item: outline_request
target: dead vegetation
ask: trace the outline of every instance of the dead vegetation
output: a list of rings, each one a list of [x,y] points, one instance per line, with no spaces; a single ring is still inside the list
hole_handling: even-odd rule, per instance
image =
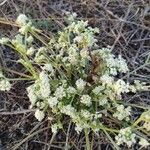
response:
[[[0,4],[0,37],[3,36],[13,37],[18,28],[14,22],[19,13],[24,13],[32,19],[36,26],[44,30],[44,31],[49,37],[64,25],[64,11],[77,12],[78,17],[89,21],[89,24],[100,29],[100,33],[97,36],[100,46],[103,47],[111,45],[115,54],[121,54],[127,61],[130,68],[130,73],[126,76],[121,77],[131,82],[136,79],[140,79],[140,80],[150,84],[150,66],[148,63],[150,55],[150,2],[147,0],[76,0],[6,0],[5,2]],[[26,150],[36,150],[63,149],[68,146],[72,149],[84,149],[85,143],[84,134],[78,135],[76,134],[72,125],[68,123],[67,118],[64,119],[65,129],[60,132],[54,137],[52,137],[50,126],[51,121],[46,118],[43,122],[38,122],[33,115],[34,110],[27,110],[29,106],[29,102],[24,88],[29,84],[25,81],[15,81],[13,88],[10,92],[6,93],[0,92],[0,150],[9,150],[13,149]],[[0,65],[7,75],[9,77],[13,77],[24,76],[24,69],[16,61],[18,57],[13,51],[5,47],[0,47]],[[104,138],[103,133],[99,133],[101,134],[98,136],[91,134],[91,140],[93,143],[93,150],[104,149],[112,149],[110,140]],[[133,95],[127,95],[124,100],[130,102],[136,101],[136,103],[145,106],[150,104],[150,92],[143,92]],[[135,117],[138,116],[140,109],[135,108]],[[123,149],[127,149],[125,146]]]

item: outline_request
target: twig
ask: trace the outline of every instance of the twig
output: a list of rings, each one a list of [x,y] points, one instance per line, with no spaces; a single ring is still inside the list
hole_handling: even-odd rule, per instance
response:
[[[30,109],[28,110],[23,110],[19,111],[7,112],[0,112],[0,115],[15,115],[22,114],[26,113],[35,112],[35,109]]]
[[[65,148],[63,149],[68,150],[68,144],[69,134],[71,125],[71,121],[69,124],[69,126],[67,132],[66,139]]]
[[[0,6],[4,5],[7,1],[8,0],[4,0],[4,1],[0,3]]]
[[[44,128],[39,130],[31,134],[25,138],[19,143],[13,147],[12,146],[12,150],[16,150],[25,142],[32,137],[41,132],[50,128],[52,127],[46,127]]]

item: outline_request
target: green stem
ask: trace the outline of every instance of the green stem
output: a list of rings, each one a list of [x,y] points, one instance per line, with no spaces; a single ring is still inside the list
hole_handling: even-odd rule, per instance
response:
[[[31,30],[30,32],[34,37],[40,41],[47,47],[48,47],[48,45],[36,32]]]
[[[143,119],[141,117],[139,118],[133,123],[132,127],[133,127],[137,126],[140,121]]]
[[[85,128],[87,129],[84,129],[86,141],[86,148],[87,150],[91,150],[90,145],[89,137],[88,133],[89,129]]]
[[[10,44],[6,44],[6,46],[7,46],[18,52],[22,57],[25,63],[22,63],[22,66],[23,64],[25,68],[33,75],[35,79],[39,77],[38,76],[35,70],[35,69],[30,61],[24,52],[25,51],[27,50],[22,50],[22,49],[15,47],[17,46],[13,46]]]
[[[21,81],[24,80],[22,81],[29,80],[34,80],[34,78],[32,77],[30,78],[12,78],[14,79],[8,78],[9,81]]]

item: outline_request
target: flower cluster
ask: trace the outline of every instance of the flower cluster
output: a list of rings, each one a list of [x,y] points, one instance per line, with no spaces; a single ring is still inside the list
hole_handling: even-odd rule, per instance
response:
[[[118,145],[120,145],[124,143],[126,143],[130,148],[132,144],[136,143],[136,138],[135,140],[136,134],[132,133],[132,129],[129,127],[126,128],[122,129],[119,131],[119,133],[115,138],[117,142]]]
[[[62,128],[62,124],[60,123],[56,123],[52,125],[51,128],[52,131],[55,135],[57,133],[58,129],[61,129]]]
[[[145,147],[145,148],[149,146],[150,144],[147,140],[148,139],[146,139],[142,137],[137,136],[132,130],[134,130],[130,127],[126,127],[128,128],[124,128],[119,131],[119,133],[115,138],[118,145],[125,144],[126,144],[130,147],[134,144],[135,144],[137,139],[139,139],[139,144],[141,147]]]
[[[124,120],[129,121],[129,117],[131,114],[131,108],[129,105],[126,109],[123,105],[119,105],[117,106],[117,110],[113,115],[113,116],[119,119],[120,120],[126,119]]]
[[[38,109],[35,111],[35,117],[36,117],[38,121],[42,121],[45,115],[44,112]]]
[[[24,35],[28,32],[32,30],[35,30],[35,28],[32,24],[32,23],[28,18],[26,15],[22,14],[20,14],[17,19],[16,22],[21,28],[19,30],[20,33]]]
[[[142,138],[141,138],[139,142],[139,144],[143,147],[148,147],[150,144],[146,139]]]
[[[114,57],[116,56],[111,53],[111,49],[109,48],[102,48],[101,50],[97,50],[93,51],[93,54],[96,54],[100,56],[103,60],[104,61],[105,61],[106,68],[105,70],[105,74],[112,75],[114,76],[118,74],[118,72],[123,73],[127,73],[125,72],[129,71],[127,64],[125,60],[125,59],[122,58],[120,54],[117,59],[116,57]]]
[[[0,91],[9,91],[11,89],[11,85],[8,79],[3,75],[1,71],[0,72]]]
[[[81,103],[85,104],[86,106],[90,106],[92,104],[91,99],[92,98],[88,95],[82,95],[81,99]]]
[[[112,52],[110,48],[99,48],[95,34],[99,33],[98,29],[90,27],[87,21],[77,20],[75,14],[69,16],[68,21],[68,26],[58,33],[47,42],[50,39],[43,40],[40,36],[30,20],[25,15],[21,14],[16,21],[20,27],[19,32],[13,39],[3,38],[0,41],[1,44],[12,46],[19,53],[21,58],[18,62],[22,63],[34,80],[32,84],[27,87],[27,94],[31,103],[30,108],[34,107],[36,109],[35,116],[40,122],[47,116],[53,119],[52,132],[56,133],[58,129],[62,128],[61,122],[65,116],[68,116],[75,125],[75,130],[79,133],[85,129],[91,129],[95,132],[102,130],[107,126],[108,131],[111,131],[108,121],[118,119],[116,124],[120,126],[131,123],[131,107],[125,107],[121,101],[122,99],[122,95],[129,92],[135,92],[139,90],[144,90],[143,84],[136,80],[133,85],[117,77],[119,73],[126,74],[129,70],[126,61],[119,55],[116,57]],[[125,143],[129,146],[136,142],[135,135],[130,127],[123,129],[121,129],[116,137],[117,143],[119,145]],[[10,83],[0,74],[0,89],[5,90],[10,90]],[[149,131],[149,118],[145,117],[144,127]],[[41,47],[35,44],[34,43],[34,36],[41,42]],[[145,141],[141,140],[140,144],[144,146],[148,145]]]

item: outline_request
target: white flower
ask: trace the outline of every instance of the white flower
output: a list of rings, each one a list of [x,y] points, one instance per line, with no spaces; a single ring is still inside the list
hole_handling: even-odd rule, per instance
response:
[[[20,25],[21,26],[26,25],[29,20],[25,14],[20,14],[17,18],[16,23]]]
[[[87,49],[83,49],[80,51],[80,55],[83,59],[88,58],[89,53]]]
[[[118,145],[122,145],[120,144],[126,143],[130,148],[132,144],[136,143],[135,136],[137,136],[133,133],[132,132],[131,128],[130,127],[126,127],[128,128],[121,129],[119,132],[118,136],[115,137],[117,144]]]
[[[9,91],[11,89],[11,85],[9,81],[5,78],[3,78],[1,79],[0,77],[0,91]]]
[[[56,106],[58,102],[58,99],[55,97],[51,97],[47,99],[48,101],[49,106],[52,108]]]
[[[56,134],[58,130],[58,129],[62,128],[62,125],[60,123],[56,123],[51,126],[51,131],[52,129],[53,134]]]
[[[116,58],[115,60],[114,55],[110,54],[111,55],[107,55],[109,56],[105,58],[106,63],[107,67],[107,69],[110,71],[108,73],[115,76],[116,74],[117,76],[117,71],[116,67],[117,63]]]
[[[94,114],[92,114],[88,111],[84,109],[82,110],[81,111],[81,116],[82,116],[86,119],[91,120],[93,115]]]
[[[19,31],[22,35],[25,35],[27,32],[28,34],[28,32],[31,28],[32,23],[30,22],[20,28]]]
[[[41,61],[45,60],[46,57],[42,54],[40,54],[36,53],[34,60],[36,63],[40,63]]]
[[[131,107],[130,106],[126,108],[125,109],[123,105],[119,105],[117,107],[117,111],[112,115],[120,120],[126,119],[124,120],[129,121],[129,117],[131,114]]]
[[[141,138],[139,142],[139,143],[142,147],[146,147],[150,145],[150,144],[146,139],[142,138]]]
[[[75,129],[78,134],[83,130],[82,126],[81,126],[78,124],[77,123]]]
[[[46,104],[47,103],[43,102],[38,101],[36,104],[36,106],[40,109],[44,109],[46,105]]]
[[[63,113],[71,117],[71,118],[75,118],[76,116],[76,111],[74,107],[73,108],[70,104],[65,106],[64,106],[61,108],[60,109],[61,113]]]
[[[113,68],[116,67],[117,62],[116,61],[113,56],[114,55],[110,55],[109,58],[106,58],[107,67],[109,68]]]
[[[96,95],[100,94],[101,91],[105,89],[103,86],[98,86],[96,87],[91,91]]]
[[[111,50],[107,48],[103,48],[100,50],[100,54],[102,58],[106,61],[107,69],[108,67],[109,71],[108,73],[115,76],[117,75],[117,71],[125,73],[129,70],[126,62],[121,56],[120,54],[117,59],[116,57],[115,59],[115,57],[112,53],[111,55]]]
[[[103,59],[107,60],[109,58],[114,58],[114,56],[115,55],[111,54],[111,49],[109,48],[103,48],[98,51]]]
[[[104,99],[99,99],[99,105],[102,106],[106,104],[107,104],[108,100],[107,98],[102,98]]]
[[[51,64],[50,63],[48,64],[43,64],[45,65],[41,68],[44,70],[51,72],[52,76],[54,74],[54,70]]]
[[[76,43],[76,42],[81,46],[83,47],[81,48],[85,48],[93,46],[97,41],[94,37],[93,32],[94,31],[89,31],[93,29],[91,28],[87,28],[89,29],[84,31],[86,32],[81,33],[77,36],[74,38],[74,42]]]
[[[131,92],[135,93],[137,90],[135,86],[134,85],[130,85],[129,88]]]
[[[30,35],[26,40],[27,42],[31,44],[33,41],[34,40],[32,36]]]
[[[81,103],[85,104],[86,106],[90,106],[92,104],[91,99],[92,98],[88,95],[82,95],[81,99]]]
[[[79,91],[83,91],[86,84],[85,80],[84,82],[81,78],[77,80],[76,83],[77,88]]]
[[[4,76],[2,72],[0,70],[0,78],[3,78]]]
[[[99,52],[101,57],[102,57],[105,62],[106,60],[107,69],[109,70],[105,71],[110,74],[115,76],[117,75],[117,71],[125,73],[129,70],[126,62],[121,56],[120,54],[117,59],[116,57],[115,59],[115,56],[111,53],[111,49],[107,48],[101,48]]]
[[[73,12],[71,15],[75,18],[77,17],[77,13]]]
[[[41,47],[38,49],[38,53],[43,53],[48,50],[47,49],[46,47]]]
[[[84,31],[86,26],[88,25],[88,21],[85,21],[85,22],[81,20],[82,21],[79,21],[75,24],[71,25],[73,24],[69,25],[73,27],[72,30],[74,33],[79,34],[83,31]]]
[[[31,47],[27,50],[26,54],[29,56],[33,55],[35,51],[36,50],[32,47]]]
[[[78,43],[82,41],[83,37],[82,35],[79,35],[74,38],[74,42],[78,42]]]
[[[70,94],[75,94],[76,93],[76,89],[74,87],[70,86],[67,88],[67,93]]]
[[[114,76],[118,75],[117,74],[117,69],[115,68],[109,68],[109,74],[113,75]]]
[[[39,78],[40,82],[39,80],[40,84],[39,82],[40,87],[40,91],[43,98],[45,98],[49,97],[50,93],[51,93],[50,89],[50,85],[48,75],[43,71],[42,71],[39,76]]]
[[[34,106],[37,100],[37,97],[35,93],[34,85],[32,85],[28,87],[27,90],[29,99],[31,103],[31,106]]]
[[[102,117],[102,114],[98,113],[97,112],[94,116],[94,119],[98,119]]]
[[[10,41],[9,38],[4,37],[0,39],[0,44],[2,44],[2,45],[6,44]]]
[[[68,16],[67,19],[69,23],[72,23],[77,16],[77,14],[75,13],[70,14],[70,12],[66,12],[64,13]]]
[[[120,95],[121,93],[125,93],[129,92],[129,84],[124,82],[122,79],[117,80],[115,83],[114,83],[112,87],[114,91],[117,95]]]
[[[86,40],[86,46],[84,43],[84,47],[92,47],[97,41],[97,39],[95,39],[93,33],[91,32],[85,32],[84,35],[84,40]]]
[[[138,80],[134,80],[134,87],[137,88],[135,89],[139,91],[144,89],[145,90],[143,85],[145,84],[143,83],[142,83]],[[147,90],[147,89],[146,88],[146,90]]]
[[[54,134],[56,134],[58,129],[57,124],[55,124],[51,126],[51,129]]]
[[[114,80],[115,79],[107,74],[105,74],[101,76],[100,80],[102,81],[102,85],[106,85],[105,84],[110,86],[110,84],[111,86]]]
[[[40,47],[37,51],[36,55],[35,53],[35,58],[33,59],[37,62],[39,62],[44,59],[45,59],[45,56],[42,54],[45,53],[47,49],[45,48],[47,47]]]
[[[68,56],[69,54],[68,58],[70,63],[74,65],[78,62],[78,58],[77,47],[75,46],[73,46],[69,48],[68,51]]]
[[[56,98],[61,99],[66,96],[65,90],[64,90],[63,86],[59,86],[56,90],[54,94]]]
[[[119,71],[125,73],[128,71],[129,71],[126,61],[120,56],[122,55],[119,55],[118,58],[117,62],[117,66]]]
[[[38,121],[42,121],[43,120],[45,116],[44,112],[38,109],[35,111],[35,116]]]

